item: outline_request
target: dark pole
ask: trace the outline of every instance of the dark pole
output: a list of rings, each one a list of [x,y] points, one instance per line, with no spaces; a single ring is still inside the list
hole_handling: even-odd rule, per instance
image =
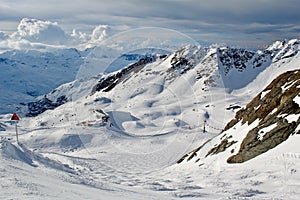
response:
[[[15,122],[16,138],[17,142],[19,145],[18,133],[17,126],[17,122]]]

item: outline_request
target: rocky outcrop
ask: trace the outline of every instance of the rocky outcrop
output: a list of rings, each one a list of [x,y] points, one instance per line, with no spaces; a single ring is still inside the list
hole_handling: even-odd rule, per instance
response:
[[[247,105],[245,109],[240,110],[236,115],[235,119],[228,123],[225,129],[228,129],[240,121],[244,124],[248,122],[248,125],[252,124],[255,120],[259,120],[258,126],[251,130],[249,132],[244,139],[237,154],[230,157],[227,161],[230,163],[238,163],[246,161],[271,149],[283,142],[292,134],[294,134],[296,129],[300,122],[299,115],[300,117],[300,105],[293,100],[300,94],[300,70],[297,70],[284,73],[277,78],[261,93],[257,96]],[[261,130],[270,126],[273,125],[272,129],[265,133]]]
[[[274,63],[283,59],[289,58],[295,56],[298,52],[298,46],[300,43],[300,41],[296,39],[291,39],[293,40],[285,41],[277,41],[275,42],[267,48],[267,51],[271,52],[271,56]]]
[[[28,113],[25,115],[28,117],[34,117],[46,111],[47,110],[52,110],[61,105],[67,102],[67,98],[65,96],[61,96],[55,100],[57,101],[55,102],[49,100],[46,96],[41,99],[35,102],[31,102],[27,104],[28,108]]]
[[[101,91],[104,92],[108,92],[113,89],[116,85],[122,81],[123,81],[128,77],[129,77],[131,73],[135,73],[141,70],[146,64],[154,62],[156,60],[156,56],[148,56],[150,57],[143,58],[141,59],[137,62],[127,67],[116,73],[113,73],[108,76],[104,76],[106,77],[100,79],[98,83],[92,88],[91,95],[92,95],[97,92]]]
[[[260,134],[259,133],[260,128],[255,128],[251,130],[241,144],[239,152],[237,154],[230,157],[227,160],[228,163],[241,163],[251,159],[275,147],[285,141],[290,135],[294,133],[295,129],[299,123],[299,120],[296,122],[289,123],[279,120],[276,127],[267,133],[262,140],[260,140],[256,137]]]
[[[197,65],[203,61],[207,55],[208,51],[209,53],[209,48],[204,48],[200,46],[196,45],[188,45],[184,47],[173,53],[171,56],[170,64],[171,66],[167,71],[167,75],[166,80],[173,80],[174,78],[186,73],[192,69]]]
[[[222,140],[220,144],[216,146],[209,150],[209,151],[206,155],[206,157],[210,155],[217,154],[224,151],[238,141],[231,141],[227,140],[230,139],[226,137],[226,138]]]
[[[225,152],[231,156],[226,157],[227,163],[241,163],[249,160],[268,151],[287,140],[292,134],[300,134],[300,70],[295,70],[293,71],[289,71],[279,76],[275,79],[260,93],[247,104],[246,107],[241,109],[236,113],[235,118],[228,123],[221,134],[211,139],[198,148],[183,156],[177,163],[193,160],[197,162],[200,160],[204,161],[208,157]]]
[[[246,67],[246,63],[256,54],[253,52],[241,49],[232,49],[227,47],[227,48],[218,49],[219,59],[223,66],[225,66],[225,75],[229,73],[229,72],[232,68],[236,68],[239,71],[243,71]]]

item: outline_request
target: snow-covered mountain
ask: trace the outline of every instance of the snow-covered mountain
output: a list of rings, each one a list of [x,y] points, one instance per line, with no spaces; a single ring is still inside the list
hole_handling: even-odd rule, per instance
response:
[[[32,198],[80,199],[85,198],[97,199],[100,195],[105,198],[116,199],[172,199],[181,198],[200,199],[249,198],[256,199],[285,198],[287,193],[292,200],[299,196],[299,153],[297,149],[299,142],[299,134],[293,134],[298,128],[298,90],[299,82],[298,71],[286,72],[299,69],[299,39],[282,42],[277,42],[264,50],[254,51],[219,46],[203,47],[195,45],[188,45],[176,51],[166,55],[155,54],[144,57],[122,69],[108,74],[95,74],[92,78],[79,79],[62,85],[30,104],[26,113],[33,117],[25,117],[19,122],[20,144],[16,143],[13,136],[15,127],[9,124],[10,115],[2,115],[0,121],[2,169],[6,171],[4,184],[6,189],[3,197]],[[234,165],[226,162],[230,156],[242,157],[250,151],[257,156],[242,164]],[[271,138],[276,139],[276,130],[283,127],[290,127],[289,122],[293,128],[292,132],[284,133],[284,140],[274,146]],[[18,182],[19,192],[14,192],[8,188]],[[16,180],[8,177],[13,173],[22,178]],[[47,192],[45,188],[60,192],[54,193]],[[105,122],[102,117],[108,115],[109,121]],[[270,104],[271,100],[279,104]],[[255,130],[254,139],[251,130]],[[283,92],[277,95],[280,88]],[[14,163],[18,168],[11,167]],[[62,184],[63,190],[58,188]],[[252,141],[255,146],[251,148]]]
[[[118,102],[125,105],[130,104],[131,100],[138,110],[152,108],[156,98],[159,98],[157,105],[171,105],[170,102],[166,103],[164,99],[170,99],[176,103],[177,111],[177,115],[188,120],[184,115],[191,116],[195,115],[196,117],[188,123],[192,126],[197,126],[203,123],[203,117],[205,112],[211,113],[211,119],[221,129],[233,116],[233,112],[222,108],[228,108],[233,104],[239,104],[244,107],[247,102],[242,102],[243,99],[251,99],[267,85],[273,79],[282,73],[288,70],[298,68],[287,63],[292,62],[296,62],[299,40],[292,40],[287,42],[283,42],[279,51],[277,42],[264,50],[252,51],[227,47],[211,47],[207,48],[194,45],[188,45],[177,51],[168,55],[155,55],[142,58],[137,62],[128,66],[121,70],[105,75],[99,77],[97,83],[95,83],[96,76],[85,81],[76,81],[56,89],[49,94],[44,96],[55,102],[64,95],[68,101],[73,101],[81,97],[78,93],[78,88],[84,87],[86,89],[79,89],[86,95],[90,94],[107,98],[112,100],[115,98],[114,94],[118,93]],[[148,106],[140,105],[136,102],[145,102],[147,98],[152,99]],[[256,84],[252,86],[255,79],[261,80],[262,84]],[[268,79],[258,77],[269,73]],[[217,114],[213,114],[214,110],[218,110]],[[222,106],[219,108],[214,108],[218,105]],[[247,90],[247,95],[243,92]]]
[[[203,145],[190,153],[185,155],[179,162],[180,163],[186,159],[189,162],[195,159],[199,162],[209,156],[221,153],[226,155],[222,155],[223,158],[227,157],[227,163],[242,163],[271,150],[285,141],[294,134],[300,134],[299,129],[300,120],[299,119],[300,108],[299,104],[300,92],[300,71],[298,70],[289,71],[282,74],[275,79],[260,93],[247,104],[245,108],[240,109],[236,114],[235,118],[228,123],[224,129],[224,132],[212,140],[206,146],[211,149],[207,151],[205,156],[201,157],[200,154],[205,154],[205,149],[203,152],[202,148],[207,148]],[[214,145],[211,143],[217,143]]]
[[[167,55],[171,52],[165,50],[152,48],[146,48],[144,49],[140,49],[125,53],[120,56],[111,63],[109,65],[105,70],[104,73],[110,73],[124,68],[129,65],[133,64],[137,62],[141,59],[157,55],[158,56],[162,56]]]
[[[84,59],[91,50],[79,51],[76,49],[57,49],[56,51],[44,52],[33,50],[26,51],[22,50],[17,50],[7,51],[1,54],[0,55],[0,74],[1,78],[0,83],[0,89],[2,96],[0,99],[1,109],[0,113],[6,113],[15,112],[17,108],[21,106],[20,103],[25,104],[29,102],[34,101],[37,96],[43,95],[48,93],[60,85],[74,80],[77,74],[78,68],[84,63]]]

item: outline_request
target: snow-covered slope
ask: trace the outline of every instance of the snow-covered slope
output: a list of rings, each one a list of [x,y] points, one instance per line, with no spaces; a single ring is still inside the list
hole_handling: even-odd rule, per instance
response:
[[[266,88],[247,104],[247,106],[237,112],[235,118],[228,123],[222,133],[211,141],[209,145],[199,147],[190,154],[181,159],[180,162],[184,161],[185,157],[189,161],[197,160],[197,162],[216,154],[223,154],[222,156],[227,158],[227,163],[239,163],[247,161],[268,151],[287,140],[291,135],[300,133],[299,130],[299,96],[300,92],[299,88],[300,82],[300,70],[295,70],[286,72],[275,79]],[[208,150],[204,150],[201,148],[212,148]],[[211,144],[215,142],[215,146]]]
[[[118,71],[112,73],[74,81],[60,86],[42,98],[48,107],[62,97],[66,100],[59,106],[44,110],[34,117],[24,118],[18,123],[20,146],[15,142],[14,135],[15,127],[9,124],[10,115],[2,115],[0,121],[2,129],[1,154],[4,161],[0,166],[9,173],[15,172],[20,178],[21,185],[35,185],[35,193],[26,188],[14,193],[8,188],[16,183],[13,178],[2,182],[5,188],[5,197],[34,198],[55,198],[44,189],[47,180],[52,183],[46,188],[57,189],[55,184],[63,182],[64,191],[56,196],[61,199],[66,198],[78,199],[87,198],[96,199],[100,196],[107,199],[174,199],[178,198],[203,199],[249,198],[256,199],[284,198],[283,190],[294,200],[299,194],[299,159],[296,147],[299,142],[298,134],[294,135],[273,150],[242,164],[229,165],[226,161],[231,153],[231,148],[222,153],[204,158],[208,151],[221,142],[220,138],[230,131],[234,131],[234,127],[219,135],[223,128],[236,114],[237,108],[243,107],[281,73],[297,68],[299,63],[298,46],[299,41],[285,42],[282,48],[276,47],[257,52],[231,48],[213,46],[208,48],[192,45],[188,45],[166,56],[149,56]],[[189,161],[185,160],[178,165],[177,161],[186,153],[190,157],[199,145],[203,145]],[[238,126],[239,131],[254,129],[258,122],[248,124]],[[29,178],[28,170],[45,182],[37,182]],[[233,139],[242,142],[243,136],[236,132]],[[106,113],[110,117],[108,123],[101,120]],[[286,56],[290,51],[294,51],[293,56]],[[235,143],[237,152],[239,143]],[[264,159],[270,163],[265,164]]]
[[[44,52],[31,50],[27,51],[18,50],[8,51],[0,54],[0,74],[1,78],[0,83],[0,89],[2,96],[0,99],[1,109],[0,113],[7,113],[16,111],[16,108],[21,106],[20,103],[26,104],[31,101],[34,101],[35,97],[46,94],[53,90],[55,88],[64,83],[72,81],[75,79],[78,70],[84,59],[89,52],[89,50],[83,51],[79,51],[75,49],[58,49],[51,52]]]
[[[299,88],[300,80],[300,69],[286,72],[276,78],[244,108],[238,111],[234,119],[227,124],[224,131],[217,136],[205,142],[200,146],[178,160],[178,165],[171,166],[169,170],[190,173],[195,170],[200,171],[203,177],[210,179],[214,176],[218,176],[218,183],[223,184],[226,179],[228,183],[215,191],[223,193],[232,193],[237,197],[252,197],[255,199],[273,198],[286,199],[296,199],[300,196],[298,190],[300,177],[298,172],[299,168],[299,151],[298,147],[300,139],[299,133],[299,125],[300,121],[299,114],[300,110],[299,99],[300,92]],[[231,163],[244,163],[236,165]]]
[[[58,88],[46,97],[55,102],[60,97],[65,96],[69,101],[77,99],[81,96],[76,88],[86,93],[90,89],[92,95],[100,96],[99,98],[107,98],[114,102],[111,106],[123,105],[116,109],[128,110],[127,104],[132,106],[131,110],[136,109],[139,113],[144,113],[149,109],[154,110],[153,105],[171,105],[172,100],[174,104],[172,109],[180,119],[189,120],[194,116],[191,121],[186,123],[192,126],[198,126],[204,122],[203,114],[209,111],[212,122],[220,130],[235,113],[226,108],[243,106],[274,79],[280,74],[288,70],[297,68],[298,56],[298,40],[291,40],[279,50],[276,42],[264,51],[249,51],[241,49],[235,49],[227,47],[213,47],[206,48],[193,45],[189,45],[167,56],[148,56],[135,63],[128,66],[122,70],[100,77],[98,83],[94,83],[96,77],[75,82],[77,86],[74,87],[72,82],[69,86]],[[146,103],[147,99],[151,99],[150,103]],[[115,94],[118,94],[118,100],[116,100]],[[144,116],[138,116],[141,121]],[[164,113],[171,118],[169,113]],[[159,115],[163,115],[160,110]],[[217,104],[221,107],[216,108]],[[64,95],[62,91],[67,92]],[[87,88],[94,85],[92,88]],[[213,113],[217,110],[216,114]]]
[[[180,127],[184,124],[187,127],[199,127],[203,120],[203,114],[207,111],[213,111],[217,109],[216,106],[220,106],[221,113],[215,114],[211,113],[211,120],[220,128],[224,126],[226,122],[225,115],[227,113],[232,116],[232,112],[224,109],[227,103],[226,94],[218,69],[216,48],[203,48],[199,46],[187,46],[167,56],[158,55],[142,58],[137,63],[130,65],[124,69],[110,74],[105,75],[95,81],[95,77],[91,79],[87,79],[68,84],[55,90],[45,97],[55,102],[60,97],[64,95],[69,101],[73,100],[73,103],[78,104],[75,100],[81,97],[85,99],[86,104],[94,106],[96,105],[100,108],[106,107],[107,103],[102,104],[102,100],[95,103],[95,99],[109,99],[111,110],[115,110],[129,112],[139,120],[126,122],[122,126],[128,127],[128,132],[137,132],[142,131],[136,127],[145,127],[141,130],[147,130],[151,127],[154,130],[161,131],[161,127]],[[78,95],[78,88],[83,92],[82,88],[85,88],[85,96]],[[92,88],[85,87],[94,84]],[[91,96],[87,96],[87,90]]]

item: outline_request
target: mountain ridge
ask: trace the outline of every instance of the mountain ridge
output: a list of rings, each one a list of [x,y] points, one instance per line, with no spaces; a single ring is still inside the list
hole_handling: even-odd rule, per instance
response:
[[[246,107],[237,111],[235,116],[225,127],[222,133],[215,138],[209,141],[212,148],[207,150],[202,150],[203,145],[197,148],[188,154],[184,155],[177,163],[188,162],[195,160],[196,163],[200,161],[205,162],[206,157],[222,154],[227,151],[227,163],[240,163],[245,162],[270,150],[271,150],[288,139],[292,134],[300,134],[299,129],[300,120],[299,116],[300,110],[299,100],[300,96],[300,92],[299,88],[300,84],[300,70],[294,70],[283,73],[275,79],[261,92],[246,105]],[[205,151],[202,153],[199,151]]]
[[[299,122],[299,73],[292,72],[299,69],[300,54],[294,48],[299,48],[298,44],[290,43],[295,45],[291,51],[280,48],[273,52],[255,52],[226,47],[205,48],[196,46],[186,46],[166,56],[145,59],[130,65],[122,70],[107,74],[96,74],[89,78],[79,79],[61,85],[48,94],[37,97],[37,102],[31,104],[34,117],[23,117],[21,112],[21,119],[17,125],[20,145],[15,140],[15,126],[10,123],[10,114],[0,116],[0,156],[3,161],[0,166],[8,175],[13,174],[18,177],[18,185],[34,185],[36,193],[27,193],[32,188],[21,190],[20,196],[40,198],[42,192],[57,183],[63,183],[63,189],[68,188],[87,190],[92,188],[94,194],[114,197],[115,193],[132,197],[132,193],[138,193],[138,200],[155,193],[156,197],[177,198],[209,198],[213,199],[238,198],[269,199],[299,196],[299,134],[283,131],[283,134],[276,134],[277,130],[288,130],[291,124],[293,129]],[[16,179],[9,177],[2,183],[13,187],[5,187],[4,192],[12,197],[15,192],[7,189],[15,187]],[[222,130],[236,115],[237,119],[228,130]],[[278,78],[272,86],[267,87],[275,78],[284,73],[290,74]],[[226,58],[221,64],[218,54],[223,52]],[[284,141],[272,149],[265,152],[277,143],[277,139]],[[94,90],[100,82],[105,87]],[[229,164],[227,159],[234,155],[229,161],[240,164]],[[243,80],[249,73],[252,79]],[[185,154],[179,165],[175,163]],[[273,54],[280,60],[271,60]],[[36,181],[38,176],[44,182]],[[297,125],[295,133],[300,132]],[[256,156],[257,150],[260,150],[260,155]],[[240,80],[236,85],[229,85]],[[259,62],[264,64],[256,67]],[[254,69],[251,63],[256,63]],[[48,185],[50,180],[53,185]]]
[[[133,64],[126,67],[122,70],[104,75],[95,76],[90,79],[78,80],[61,86],[42,98],[37,102],[29,104],[29,116],[36,116],[48,110],[69,102],[79,106],[76,102],[87,101],[85,105],[94,105],[109,112],[113,109],[128,112],[128,116],[132,116],[136,120],[126,119],[120,119],[120,125],[117,119],[112,119],[123,132],[128,128],[127,133],[135,135],[135,131],[151,129],[154,134],[162,134],[157,132],[162,125],[166,130],[179,129],[185,127],[202,127],[205,119],[205,113],[209,113],[208,125],[215,128],[214,135],[220,130],[233,118],[237,108],[246,106],[247,101],[254,97],[254,94],[244,96],[235,92],[242,89],[240,85],[235,85],[237,89],[231,94],[232,89],[224,88],[226,82],[231,81],[235,83],[243,79],[243,76],[252,76],[254,82],[264,70],[274,68],[277,63],[284,65],[295,58],[286,56],[281,52],[290,52],[286,50],[283,51],[276,49],[283,58],[275,61],[270,60],[273,52],[268,50],[263,55],[262,51],[250,52],[245,50],[220,47],[205,48],[198,46],[188,45],[177,51],[165,56],[152,56],[144,58]],[[292,41],[286,43],[288,48],[292,48],[296,52],[294,45],[298,46],[298,42]],[[226,62],[217,55],[222,54],[228,55]],[[265,63],[265,67],[260,64],[250,67],[249,63]],[[263,85],[256,84],[258,92],[263,89]],[[161,124],[162,117],[167,124]],[[244,67],[240,67],[242,62],[246,63]],[[287,70],[281,67],[279,71]],[[167,104],[169,108],[162,107]],[[278,54],[273,54],[274,59]],[[85,120],[83,115],[80,120]],[[244,88],[245,92],[249,88]],[[237,74],[241,76],[236,78]]]

